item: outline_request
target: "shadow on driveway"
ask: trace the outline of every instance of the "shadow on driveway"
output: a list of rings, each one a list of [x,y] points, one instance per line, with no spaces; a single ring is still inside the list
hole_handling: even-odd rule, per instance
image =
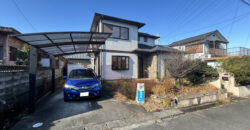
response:
[[[127,118],[136,117],[142,117],[148,113],[140,106],[132,104],[127,104],[118,102],[113,99],[112,95],[104,91],[102,98],[91,99],[87,99],[76,101],[72,101],[64,102],[63,97],[63,92],[62,90],[53,94],[46,98],[36,106],[36,112],[24,117],[11,129],[16,130],[22,130],[33,129],[32,125],[39,122],[43,122],[43,126],[37,129],[71,129],[75,127],[82,128],[87,124],[91,123],[92,124],[96,124],[114,120],[119,120]]]
[[[31,129],[32,129],[32,125],[38,122],[42,122],[44,125],[40,128],[44,129],[53,126],[53,121],[59,120],[60,119],[65,118],[84,113],[98,109],[99,109],[103,108],[96,102],[106,100],[112,98],[112,96],[107,94],[99,98],[91,98],[65,102],[63,99],[63,92],[64,91],[60,90],[55,93],[49,96],[39,103],[36,107],[36,112],[25,117],[16,124],[12,129],[24,130]]]

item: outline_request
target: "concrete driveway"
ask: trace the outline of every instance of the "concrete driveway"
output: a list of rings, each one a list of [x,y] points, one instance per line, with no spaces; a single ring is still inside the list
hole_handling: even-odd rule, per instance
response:
[[[34,123],[41,122],[43,123],[43,126],[37,129],[70,129],[76,126],[80,126],[86,124],[92,124],[101,123],[114,120],[121,120],[126,118],[135,117],[139,117],[144,116],[148,114],[142,107],[135,105],[126,104],[115,101],[111,98],[113,97],[105,93],[100,99],[88,99],[80,101],[75,101],[63,102],[63,92],[59,91],[48,97],[38,104],[36,108],[37,108],[35,113],[27,116],[21,119],[12,129],[15,130],[22,130],[33,129],[32,126]]]

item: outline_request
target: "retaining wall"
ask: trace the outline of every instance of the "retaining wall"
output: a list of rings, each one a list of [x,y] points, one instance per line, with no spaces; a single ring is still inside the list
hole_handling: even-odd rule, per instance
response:
[[[250,85],[242,86],[236,86],[235,83],[236,85],[235,79],[233,75],[229,74],[226,72],[219,72],[219,79],[214,81],[211,81],[210,84],[220,89],[225,89],[229,92],[233,94],[235,96],[241,97],[250,96]],[[222,76],[226,73],[228,74],[228,80],[222,80]]]
[[[192,106],[194,105],[198,105],[206,103],[214,102],[223,100],[228,98],[228,92],[227,94],[226,90],[222,90],[218,92],[214,91],[209,92],[205,94],[197,93],[199,94],[193,94],[187,95],[177,96],[176,101],[174,101],[172,102],[172,106],[175,107],[179,108]]]

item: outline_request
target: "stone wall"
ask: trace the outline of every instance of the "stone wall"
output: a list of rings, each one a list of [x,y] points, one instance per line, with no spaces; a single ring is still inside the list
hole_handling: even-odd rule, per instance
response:
[[[215,86],[216,87],[220,89],[225,89],[229,92],[233,94],[235,96],[242,97],[249,96],[250,94],[250,85],[242,86],[236,86],[236,84],[234,76],[224,71],[220,71],[219,74],[219,79],[214,81],[211,81],[210,84]],[[222,78],[224,74],[228,74],[228,80],[222,80]]]
[[[242,97],[249,96],[250,94],[250,85],[246,86],[236,86],[236,84],[235,79],[233,75],[229,75],[229,79],[230,80],[226,81],[221,80],[221,83],[226,90],[227,88],[227,91],[233,93],[233,95],[240,97]]]
[[[157,77],[157,56],[158,55],[155,54],[151,55],[145,58],[144,62],[146,63],[143,64],[143,68],[147,69],[144,71],[147,73],[144,73],[144,77],[153,78],[151,79],[156,79]]]

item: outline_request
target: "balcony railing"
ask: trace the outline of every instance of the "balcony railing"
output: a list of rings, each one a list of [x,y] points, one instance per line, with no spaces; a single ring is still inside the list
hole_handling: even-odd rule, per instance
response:
[[[226,49],[220,49],[214,48],[216,49],[212,48],[211,48],[210,47],[209,52],[211,55],[211,57],[220,57],[227,56]]]
[[[250,56],[250,49],[242,47],[235,47],[233,48],[229,48],[227,54],[227,56]]]

